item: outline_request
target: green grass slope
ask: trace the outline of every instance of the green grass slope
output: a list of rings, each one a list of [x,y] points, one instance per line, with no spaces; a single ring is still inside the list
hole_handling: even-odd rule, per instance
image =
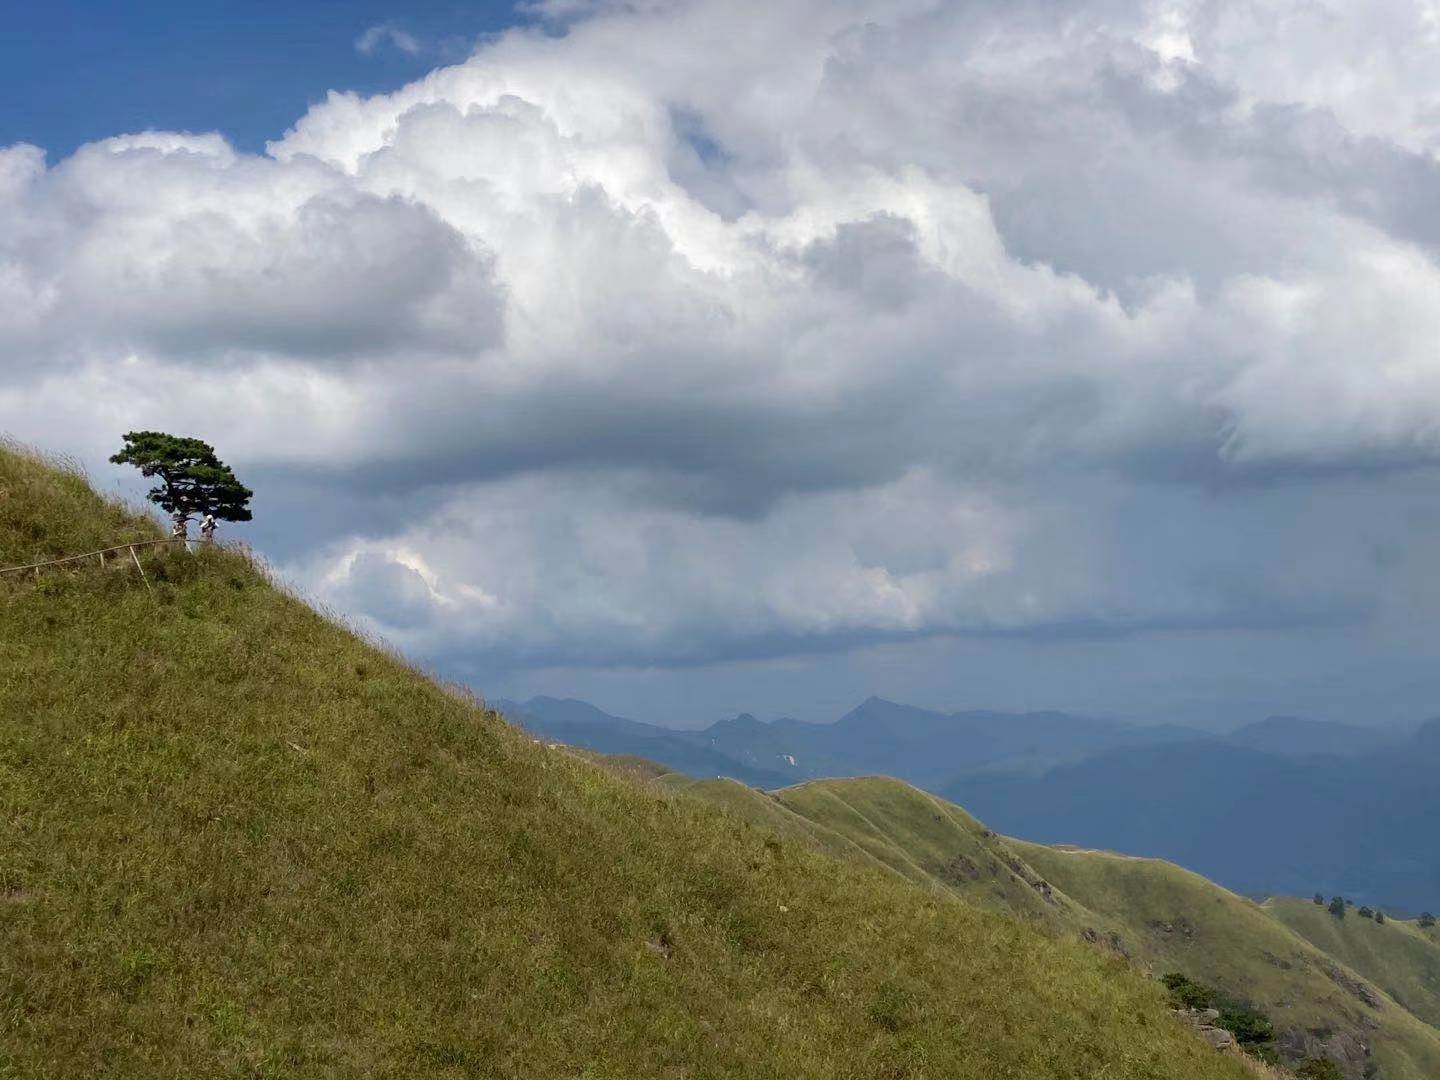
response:
[[[1330,915],[1324,907],[1298,898],[1273,898],[1262,905],[1266,911],[1309,942],[1375,983],[1415,1015],[1440,1028],[1440,935],[1435,928],[1422,929],[1413,921],[1388,920],[1383,924],[1359,917],[1353,909],[1343,921]]]
[[[1161,860],[1136,858],[1105,852],[1054,847],[1011,841],[1031,864],[1079,902],[1124,921],[1131,930],[1126,940],[1136,957],[1158,972],[1175,970],[1258,1005],[1275,1023],[1293,1056],[1325,1054],[1349,1066],[1349,1075],[1364,1075],[1366,1046],[1381,1077],[1422,1079],[1440,1076],[1440,1035],[1342,962],[1311,944],[1250,900],[1235,895],[1200,876]]]
[[[833,856],[863,863],[878,869],[886,869],[886,865],[845,837],[791,810],[771,794],[727,778],[699,780],[671,771],[654,782],[671,791],[700,799],[754,825],[771,830],[783,836],[806,843]]]
[[[1070,929],[1095,920],[1050,886],[1002,839],[957,806],[892,778],[871,777],[806,783],[776,792],[776,800],[787,808],[842,835],[886,865],[911,880],[938,883],[995,908],[1055,927]]]
[[[243,556],[222,552],[146,557],[153,593],[123,563],[0,581],[0,1078],[397,1077],[1036,1077],[1237,1078],[1242,1067],[1202,1046],[1169,1015],[1157,988],[1085,946],[902,880],[878,867],[833,859],[794,839],[540,745],[278,590]],[[0,566],[154,534],[153,524],[97,498],[77,475],[0,447]]]
[[[1176,970],[1261,1007],[1282,1031],[1282,1044],[1293,1062],[1312,1056],[1330,1056],[1358,1078],[1373,1064],[1382,1077],[1419,1079],[1440,1076],[1440,1035],[1381,992],[1390,987],[1374,973],[1400,947],[1421,936],[1434,946],[1434,932],[1394,923],[1395,950],[1378,950],[1372,955],[1303,939],[1267,911],[1197,875],[1163,861],[1031,844],[999,837],[960,808],[902,782],[886,778],[823,780],[766,794],[729,781],[694,781],[671,773],[656,781],[707,799],[748,820],[821,845],[827,851],[885,867],[908,880],[943,889],[1056,930],[1075,933],[1126,954],[1154,975]],[[1412,967],[1398,967],[1402,1001],[1421,1000],[1420,986],[1435,987],[1418,949],[1411,951]],[[1386,928],[1368,922],[1345,930],[1345,936],[1375,943]]]
[[[1056,931],[1068,931],[1095,920],[1061,895],[1047,890],[1048,900],[1034,887],[1041,879],[996,837],[962,810],[900,781],[882,777],[850,778],[811,781],[774,792],[763,791],[730,779],[697,779],[653,764],[642,770],[633,760],[574,750],[624,775],[640,776],[665,789],[699,799],[749,823],[805,843],[830,855],[888,871],[925,888],[962,895],[968,900]]]

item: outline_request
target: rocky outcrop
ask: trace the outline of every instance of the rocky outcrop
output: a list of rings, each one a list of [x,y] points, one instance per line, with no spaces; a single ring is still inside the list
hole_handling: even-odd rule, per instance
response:
[[[1238,1052],[1239,1047],[1231,1032],[1219,1026],[1220,1012],[1214,1008],[1200,1009],[1189,1008],[1175,1010],[1176,1014],[1193,1027],[1201,1038],[1217,1050],[1223,1052]]]
[[[963,854],[957,854],[944,865],[938,875],[942,880],[949,884],[960,885],[977,880],[981,877],[981,870],[974,860]]]
[[[1348,1080],[1364,1080],[1370,1059],[1370,1047],[1354,1035],[1325,1028],[1310,1029],[1292,1028],[1280,1032],[1275,1045],[1285,1059],[1291,1061],[1304,1061],[1314,1059],[1327,1059],[1335,1063]]]
[[[1146,923],[1147,927],[1158,936],[1168,938],[1178,936],[1188,941],[1194,940],[1197,928],[1194,923],[1184,917],[1179,917],[1172,920],[1152,920]]]
[[[1130,960],[1132,956],[1121,935],[1115,931],[1111,931],[1104,935],[1095,929],[1087,927],[1081,931],[1082,938],[1090,944],[1104,947],[1125,959]]]
[[[1378,1009],[1381,1005],[1381,999],[1376,990],[1357,976],[1332,963],[1322,963],[1320,967],[1324,974],[1338,986],[1371,1007]]]
[[[1046,881],[1038,876],[1029,865],[1009,851],[1005,851],[1004,855],[1006,863],[1012,872],[1034,890],[1041,899],[1050,905],[1058,905],[1059,902],[1051,885]]]

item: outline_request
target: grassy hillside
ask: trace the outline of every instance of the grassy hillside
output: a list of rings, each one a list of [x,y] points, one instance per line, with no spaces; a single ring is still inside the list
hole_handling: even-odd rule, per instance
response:
[[[1440,1026],[1440,935],[1435,928],[1422,929],[1413,921],[1387,920],[1383,925],[1360,917],[1352,910],[1343,921],[1330,915],[1325,908],[1298,898],[1274,898],[1263,904],[1266,911],[1311,943],[1369,979],[1412,1012],[1432,1025]]]
[[[1024,862],[1004,839],[991,832],[962,809],[897,780],[873,777],[844,781],[826,781],[800,785],[777,793],[777,800],[794,811],[849,838],[880,861],[913,880],[929,880],[960,891],[1001,910],[1059,927],[1074,928],[1094,918],[1080,910]]]
[[[1170,863],[1094,851],[1057,848],[1012,841],[1029,863],[1081,903],[1122,920],[1131,928],[1127,941],[1136,956],[1157,971],[1179,971],[1260,1006],[1284,1032],[1281,1041],[1294,1055],[1323,1053],[1351,1065],[1351,1075],[1363,1075],[1367,1045],[1382,1077],[1440,1077],[1440,1032],[1422,1022],[1366,980],[1295,933],[1256,904]]]
[[[1242,1067],[1202,1046],[1169,1015],[1157,988],[1093,950],[862,863],[832,859],[804,843],[545,747],[277,590],[238,553],[146,557],[153,594],[123,562],[0,582],[0,1078],[89,1077],[1031,1077],[1237,1078]],[[77,475],[0,447],[0,565],[154,534],[148,521],[99,500]]]
[[[1075,935],[1123,954],[1126,924],[1076,902],[1027,863],[1010,841],[994,833],[961,808],[903,782],[887,777],[848,778],[808,782],[771,793],[759,792],[732,781],[698,781],[670,772],[657,780],[674,790],[683,790],[743,816],[747,820],[811,842],[831,854],[881,866],[913,882],[948,892],[1054,932]]]
[[[1054,848],[1000,838],[961,809],[899,781],[882,778],[815,781],[767,795],[731,782],[697,782],[670,773],[657,781],[715,801],[748,820],[811,838],[829,851],[881,865],[912,881],[927,883],[1041,925],[1078,934],[1126,954],[1155,975],[1176,970],[1263,1009],[1281,1030],[1280,1046],[1292,1062],[1325,1055],[1347,1066],[1347,1075],[1361,1078],[1372,1065],[1387,1079],[1440,1077],[1440,1033],[1417,1019],[1354,971],[1297,935],[1258,906],[1172,864],[1105,853]],[[1395,935],[1423,933],[1408,925],[1396,928]],[[1358,930],[1384,930],[1371,922]]]

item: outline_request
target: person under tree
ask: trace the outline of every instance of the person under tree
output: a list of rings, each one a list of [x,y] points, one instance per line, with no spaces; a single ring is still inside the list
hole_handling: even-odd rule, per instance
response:
[[[193,515],[203,515],[201,530],[206,541],[212,541],[219,520],[241,522],[253,519],[248,505],[253,492],[240,483],[229,466],[218,459],[212,446],[198,439],[175,436],[155,431],[126,433],[123,449],[109,459],[114,464],[134,464],[146,478],[159,480],[146,497],[172,516],[171,539],[188,542],[188,523]]]

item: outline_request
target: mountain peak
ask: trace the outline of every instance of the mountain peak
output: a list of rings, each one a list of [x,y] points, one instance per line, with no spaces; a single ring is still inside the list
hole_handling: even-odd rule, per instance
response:
[[[584,724],[595,724],[627,722],[606,712],[593,704],[579,699],[540,695],[532,697],[523,703],[500,701],[494,703],[497,708],[508,715],[551,723]]]
[[[858,721],[869,721],[903,715],[927,715],[936,716],[940,714],[914,706],[899,703],[872,695],[841,717],[837,722],[841,724]]]

